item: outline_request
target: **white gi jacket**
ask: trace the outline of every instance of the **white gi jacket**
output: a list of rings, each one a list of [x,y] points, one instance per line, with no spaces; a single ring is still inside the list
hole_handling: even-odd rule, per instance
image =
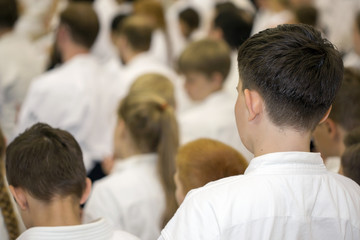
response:
[[[178,119],[179,122],[181,145],[200,138],[211,138],[225,143],[235,148],[249,161],[253,156],[243,145],[238,134],[234,113],[235,100],[225,91],[220,91],[213,93],[200,103],[186,111],[179,114]]]
[[[103,219],[98,220],[88,224],[69,226],[43,227],[34,227],[30,228],[23,233],[19,236],[18,240],[76,240],[139,240],[138,238],[132,235],[122,231],[113,231],[110,225]]]
[[[163,189],[159,179],[157,168],[157,154],[145,154],[131,157],[116,163],[111,174],[95,183],[93,190],[84,210],[84,223],[100,217],[107,219],[114,229],[118,229],[126,231],[138,237],[143,240],[155,240],[159,235],[162,215],[165,209],[165,198]]]
[[[228,240],[237,239],[255,240],[264,239],[282,239],[286,240],[315,239],[337,240],[342,239],[353,240],[360,239],[360,187],[351,179],[327,171],[319,153],[295,152],[278,152],[257,157],[252,160],[244,175],[226,178],[209,184],[202,188],[190,192],[175,215],[162,232],[160,239],[186,239],[209,240],[224,239]]]
[[[92,160],[101,159],[102,154],[98,149],[98,141],[95,136],[95,132],[99,130],[96,127],[96,117],[98,106],[98,95],[97,91],[98,81],[102,73],[101,68],[94,57],[88,54],[82,54],[74,57],[59,67],[51,71],[47,72],[35,79],[30,88],[20,113],[17,131],[19,133],[38,122],[43,122],[49,124],[50,126],[60,128],[68,131],[73,135],[80,145],[83,152],[85,166],[88,171],[94,166]]]

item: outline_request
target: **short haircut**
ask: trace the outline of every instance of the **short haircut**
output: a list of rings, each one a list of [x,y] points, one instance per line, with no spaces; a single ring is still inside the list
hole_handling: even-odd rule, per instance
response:
[[[179,19],[183,21],[189,28],[191,32],[198,28],[200,24],[200,18],[198,12],[194,9],[190,7],[189,7],[179,12]]]
[[[217,72],[221,74],[224,79],[226,78],[229,72],[231,63],[230,54],[230,50],[226,43],[217,40],[207,39],[200,40],[190,43],[182,53],[179,58],[178,63],[180,72],[184,73],[193,72],[198,72],[210,76]]]
[[[130,15],[128,14],[123,13],[116,15],[112,20],[111,25],[110,27],[112,32],[114,32],[119,31],[117,30],[121,28],[121,25],[125,19]]]
[[[92,7],[91,3],[81,2],[73,3],[69,3],[66,9],[61,13],[60,18],[60,24],[66,25],[74,42],[75,42],[89,49],[91,48],[95,41],[97,37],[99,30],[99,21],[97,15]]]
[[[279,127],[291,127],[303,131],[313,130],[318,124],[330,107],[334,100],[337,92],[341,84],[343,73],[343,63],[340,54],[328,40],[322,38],[321,33],[310,26],[301,24],[285,24],[274,28],[265,30],[253,36],[243,43],[239,50],[238,57],[238,64],[240,79],[242,82],[242,90],[247,89],[254,89],[263,97],[266,111],[271,121]]]
[[[236,9],[227,9],[219,12],[216,16],[214,20],[214,27],[222,29],[224,39],[229,45],[233,49],[238,49],[244,41],[250,37],[251,32],[252,28],[252,24],[242,15],[240,10]]]
[[[119,31],[118,29],[118,33],[126,38],[133,49],[139,51],[148,51],[150,48],[152,36],[152,33],[154,28],[152,24],[145,18],[141,16],[130,16],[125,19],[121,25]]]
[[[345,68],[344,73],[343,80],[340,88],[335,98],[329,117],[336,123],[343,127],[346,131],[350,131],[356,127],[360,126],[360,72],[354,69],[349,68]]]
[[[86,186],[86,172],[83,161],[82,153],[79,145],[71,134],[60,129],[53,128],[46,124],[41,123],[37,123],[14,139],[14,140],[8,147],[6,151],[6,171],[9,184],[15,187],[20,187],[29,192],[35,198],[49,203],[56,196],[62,197],[71,196],[81,198]]]
[[[162,30],[166,30],[166,25],[164,11],[163,5],[160,1],[156,0],[136,0],[133,5],[135,15],[139,15],[144,16],[153,20],[156,26],[153,27],[164,29]]]
[[[356,182],[360,185],[360,127],[354,130],[348,134],[345,138],[344,142],[346,146],[346,149],[341,158],[341,162],[343,173],[346,176],[350,178]]]
[[[129,94],[141,93],[153,93],[161,97],[166,100],[167,103],[175,109],[176,105],[175,100],[175,92],[173,83],[166,77],[160,74],[156,73],[150,73],[142,75],[141,76],[137,78],[131,86],[129,92]]]
[[[243,174],[248,165],[248,164],[244,157],[235,149],[221,142],[215,140],[202,138],[188,143],[180,147],[177,154],[176,159],[177,172],[183,187],[184,194],[193,189],[201,187],[210,182],[223,178],[236,175]]]
[[[0,0],[0,28],[13,28],[18,18],[18,11],[17,0]]]

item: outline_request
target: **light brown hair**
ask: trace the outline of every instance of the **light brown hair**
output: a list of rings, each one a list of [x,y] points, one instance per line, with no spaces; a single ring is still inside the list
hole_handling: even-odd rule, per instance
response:
[[[5,173],[4,166],[4,156],[5,148],[6,146],[4,137],[0,128],[0,208],[8,234],[10,240],[12,240],[16,239],[19,235],[20,234],[18,221],[15,213],[13,205],[10,199],[10,195],[7,186],[5,182],[5,178],[4,173]]]
[[[151,92],[165,99],[167,103],[173,107],[175,109],[176,104],[175,101],[174,85],[173,84],[168,78],[160,74],[156,73],[148,73],[150,74],[145,74],[137,78],[131,86],[129,91],[132,95],[132,93],[143,92],[141,93],[147,92]]]
[[[248,164],[244,157],[235,149],[221,142],[215,140],[202,138],[188,143],[180,147],[176,157],[176,163],[178,175],[183,187],[184,195],[191,190],[197,188],[201,187],[210,182],[223,178],[236,175],[243,174],[248,165]]]
[[[164,10],[161,2],[157,0],[136,0],[134,4],[134,10],[135,14],[137,14],[152,18],[155,22],[157,28],[161,28],[163,30],[167,29],[166,28],[164,12]]]
[[[166,209],[163,216],[162,228],[171,219],[177,208],[177,204],[175,198],[175,184],[173,178],[175,170],[175,156],[179,143],[178,127],[173,108],[162,98],[154,94],[149,94],[141,93],[139,94],[130,94],[123,99],[118,110],[118,117],[122,119],[131,135],[132,139],[136,144],[139,150],[143,153],[152,153],[154,152],[158,154],[158,171],[161,183],[165,192],[166,202]]]
[[[192,72],[199,72],[204,74],[210,77],[214,73],[220,73],[225,80],[230,70],[231,61],[230,56],[230,50],[226,43],[218,40],[205,39],[190,43],[182,53],[179,58],[178,63],[179,70],[183,73]]]

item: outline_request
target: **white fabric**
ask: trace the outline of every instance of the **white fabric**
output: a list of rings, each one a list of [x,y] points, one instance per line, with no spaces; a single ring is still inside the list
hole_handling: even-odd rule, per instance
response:
[[[143,240],[151,240],[156,239],[159,235],[162,215],[165,208],[165,197],[163,189],[159,179],[157,168],[157,154],[146,154],[144,155],[139,155],[128,158],[116,164],[111,174],[95,183],[91,196],[85,206],[84,213],[84,222],[90,221],[99,217],[103,217],[108,220],[114,229],[120,229],[133,234]]]
[[[219,91],[214,93],[213,93],[200,103],[179,115],[178,118],[180,130],[180,138],[182,144],[201,138],[211,138],[225,143],[233,147],[242,153],[244,157],[248,160],[252,159],[252,154],[246,150],[242,143],[238,134],[234,113],[235,100],[225,91]]]
[[[344,65],[345,67],[349,67],[356,68],[358,70],[360,70],[360,56],[353,51],[345,55],[343,61],[344,61]]]
[[[45,227],[32,227],[27,230],[16,239],[20,240],[78,240],[139,240],[138,238],[132,235],[122,231],[113,231],[108,223],[104,219],[100,219],[96,221],[91,223],[81,225],[69,226]]]
[[[98,147],[96,136],[98,129],[95,122],[97,113],[98,105],[97,92],[98,80],[102,74],[100,66],[94,57],[88,54],[83,54],[74,57],[59,67],[42,75],[33,81],[19,115],[19,121],[17,131],[19,133],[38,122],[42,122],[47,123],[53,127],[57,127],[69,131],[73,135],[80,145],[83,152],[85,166],[88,171],[94,166],[92,160],[96,160],[100,159],[102,154]]]
[[[319,153],[293,152],[280,152],[265,155],[255,158],[251,162],[244,175],[227,178],[207,185],[203,188],[193,191],[188,195],[178,211],[162,232],[160,239],[204,239],[208,240],[223,239],[229,240],[236,239],[256,240],[263,239],[318,239],[335,240],[342,239],[351,240],[360,239],[360,187],[350,179],[334,173],[327,172]]]
[[[333,156],[335,157],[330,157],[326,158],[326,161],[325,159],[324,163],[328,171],[336,173],[340,173],[339,172],[341,165],[341,158],[339,157],[337,157]]]
[[[239,80],[238,63],[237,58],[238,54],[237,51],[232,51],[231,56],[231,65],[229,73],[226,79],[224,84],[224,88],[234,100],[234,103],[236,100],[238,95],[237,88],[237,87]]]
[[[18,109],[19,109],[26,95],[27,91],[32,79],[43,71],[45,63],[45,59],[39,56],[33,44],[24,37],[18,35],[18,34],[11,32],[0,37],[0,87],[1,91],[0,93],[2,100],[0,107],[0,123],[5,136],[8,140],[12,136],[15,126]]]

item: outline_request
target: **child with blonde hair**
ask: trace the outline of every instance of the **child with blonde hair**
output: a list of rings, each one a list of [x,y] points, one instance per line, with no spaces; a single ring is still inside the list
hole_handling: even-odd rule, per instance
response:
[[[162,98],[156,95],[143,93],[135,94],[131,93],[123,99],[118,110],[118,121],[115,132],[114,139],[115,158],[122,160],[117,160],[111,174],[95,184],[92,194],[85,207],[84,216],[84,221],[94,220],[102,216],[111,222],[113,227],[127,231],[144,240],[153,240],[160,234],[160,230],[172,216],[176,210],[175,187],[173,177],[175,170],[175,156],[178,146],[178,130],[173,108]]]

